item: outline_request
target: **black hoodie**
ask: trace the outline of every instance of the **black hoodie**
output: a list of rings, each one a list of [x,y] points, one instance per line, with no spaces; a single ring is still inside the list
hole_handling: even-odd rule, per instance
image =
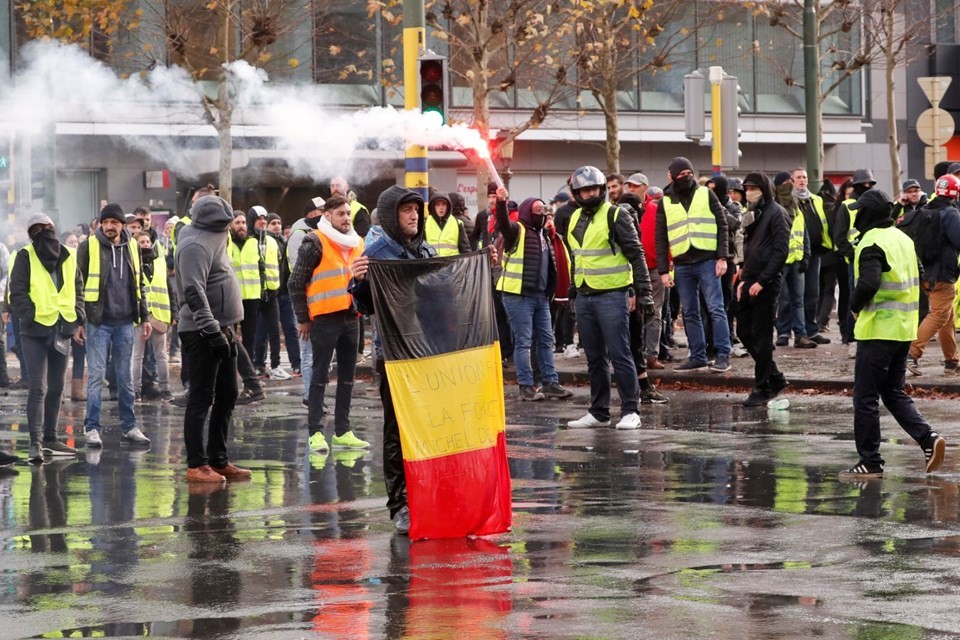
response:
[[[665,190],[663,197],[657,205],[656,232],[657,269],[660,274],[668,273],[671,256],[664,205],[669,197],[672,203],[678,202],[688,211],[692,202],[696,189],[706,189],[708,196],[710,209],[716,219],[717,231],[717,251],[705,251],[691,246],[685,253],[679,256],[673,255],[672,260],[676,265],[695,264],[708,260],[722,258],[729,258],[727,212],[714,192],[705,187],[695,187],[687,193],[678,193],[675,187],[669,191]]]
[[[523,276],[521,286],[521,295],[533,296],[545,294],[548,298],[553,297],[556,283],[556,267],[552,245],[541,224],[536,225],[532,215],[533,204],[540,199],[531,197],[524,200],[519,206],[519,222],[510,221],[505,200],[498,200],[496,210],[498,228],[502,230],[503,238],[504,258],[516,251],[520,236],[520,224],[525,228],[523,256]]]
[[[105,324],[114,325],[126,324],[130,322],[138,324],[146,320],[149,316],[140,281],[133,277],[133,260],[129,248],[130,235],[124,228],[121,232],[120,243],[115,245],[105,237],[102,229],[98,229],[88,240],[79,244],[77,251],[77,260],[78,270],[86,283],[89,274],[90,242],[100,242],[100,294],[97,302],[85,302],[86,321],[95,325]],[[139,298],[137,294],[137,288],[141,289]]]
[[[852,312],[858,313],[868,304],[880,289],[882,273],[890,271],[891,267],[882,248],[875,244],[863,249],[857,257],[859,269],[855,288],[851,295],[850,308]],[[871,229],[891,227],[895,224],[892,218],[893,202],[881,203],[887,198],[883,196],[859,201],[863,205],[856,213],[855,226],[861,239]]]
[[[30,298],[31,261],[26,250],[19,250],[16,255],[9,277],[9,295],[11,312],[19,318],[21,334],[34,337],[45,337],[51,335],[55,327],[47,327],[34,321],[36,306]],[[83,325],[85,316],[85,306],[83,298],[83,280],[78,268],[75,277],[77,325]],[[52,276],[59,289],[63,263],[70,254],[66,248],[62,247]],[[70,331],[68,326],[66,331],[62,331],[62,335]]]

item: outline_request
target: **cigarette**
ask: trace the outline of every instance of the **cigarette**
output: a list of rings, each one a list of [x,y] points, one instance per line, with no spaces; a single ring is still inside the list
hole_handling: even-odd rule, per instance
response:
[[[505,186],[493,163],[492,159],[488,156],[484,156],[484,160],[486,164],[488,172],[496,184],[498,188],[502,189],[506,187]]]

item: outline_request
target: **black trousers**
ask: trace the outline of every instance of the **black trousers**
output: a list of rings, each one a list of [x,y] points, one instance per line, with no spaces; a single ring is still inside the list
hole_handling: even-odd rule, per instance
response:
[[[242,343],[237,344],[236,367],[245,389],[258,390],[262,389],[262,385],[258,377],[249,354]]]
[[[230,354],[224,357],[217,357],[211,350],[206,339],[197,331],[180,333],[183,352],[190,354],[192,370],[190,391],[184,418],[184,436],[188,467],[193,468],[209,464],[219,468],[228,464],[227,447],[228,430],[238,395],[237,374],[237,347],[232,331],[224,333],[231,345]],[[204,427],[209,414],[209,428],[206,448],[204,446]]]
[[[357,349],[360,323],[356,311],[346,310],[329,314],[320,315],[313,319],[311,331],[311,341],[313,357],[312,375],[309,393],[308,427],[311,435],[323,429],[322,420],[325,388],[329,381],[328,374],[332,357],[335,351],[337,358],[337,384],[334,425],[336,435],[340,437],[351,430],[349,418],[350,414],[355,371],[358,354]]]
[[[24,357],[28,364],[28,373],[29,389],[27,401],[27,419],[31,443],[37,443],[41,441],[52,441],[57,439],[57,426],[60,413],[67,363],[67,355],[59,353],[53,346],[51,340],[45,337],[34,337],[21,334],[20,339]]]
[[[242,302],[244,314],[244,318],[241,324],[242,343],[248,354],[251,358],[255,353],[256,330],[258,322],[259,311],[261,303],[260,299],[252,300],[244,299]]]
[[[875,466],[885,464],[879,452],[881,437],[880,429],[879,400],[884,404],[904,431],[922,446],[933,430],[917,410],[913,401],[905,392],[905,372],[910,343],[884,340],[858,340],[853,393],[854,417],[854,432],[857,449],[861,463]]]
[[[570,301],[560,302],[553,301],[551,304],[551,313],[554,327],[555,343],[556,350],[562,350],[567,346],[573,343],[573,339],[575,328],[575,320],[573,314],[573,305]]]
[[[271,368],[276,368],[280,366],[280,320],[279,297],[275,296],[270,299],[261,302],[258,309],[259,316],[256,329],[256,350],[252,353],[254,366],[261,369],[265,367],[267,345],[269,340]]]
[[[773,358],[773,335],[776,317],[779,287],[768,287],[763,289],[757,297],[750,297],[745,283],[739,303],[736,328],[739,339],[755,363],[755,389],[768,394],[771,390],[771,382],[783,383],[784,378]]]
[[[629,314],[630,348],[638,375],[638,377],[646,372],[645,341],[645,322],[642,310],[636,309]]]
[[[398,423],[383,359],[377,358],[377,371],[380,380],[379,387],[379,393],[383,407],[384,421],[383,446],[383,455],[384,477],[388,497],[387,506],[391,518],[407,504],[407,489],[404,469],[401,443]]]

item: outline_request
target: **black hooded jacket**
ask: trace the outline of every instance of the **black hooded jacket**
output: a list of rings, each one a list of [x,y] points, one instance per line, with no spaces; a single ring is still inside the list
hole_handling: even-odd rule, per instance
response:
[[[764,289],[779,288],[781,284],[781,275],[789,252],[790,223],[786,211],[775,200],[768,186],[761,186],[762,199],[748,209],[743,218],[744,226],[744,260],[740,274],[740,281],[744,284],[741,299],[745,299],[748,290],[753,283],[759,283]]]
[[[36,307],[29,295],[30,291],[31,265],[30,258],[26,250],[19,250],[10,271],[9,286],[10,307],[13,314],[19,318],[21,334],[34,337],[46,337],[52,334],[55,327],[48,327],[34,321]],[[84,325],[85,312],[83,279],[78,268],[75,278],[77,325]],[[62,272],[62,265],[70,254],[65,246],[61,246],[59,255],[53,274],[55,283],[59,286]]]
[[[496,211],[498,228],[502,231],[504,241],[503,246],[505,255],[516,250],[520,237],[520,224],[525,228],[523,258],[523,275],[521,287],[521,295],[533,296],[545,294],[549,298],[554,295],[556,284],[556,265],[551,242],[544,229],[535,225],[532,212],[533,205],[539,198],[527,198],[519,206],[519,222],[510,221],[505,201],[498,200]],[[540,282],[540,272],[546,266],[545,282]]]
[[[452,199],[444,193],[436,193],[430,199],[428,205],[428,210],[429,214],[437,223],[441,229],[445,228],[446,224],[456,224],[459,226],[458,240],[458,252],[461,254],[471,251],[470,243],[467,237],[464,226],[457,216],[456,218]],[[436,202],[441,200],[445,201],[448,207],[446,216],[441,217],[436,213],[435,206]]]
[[[941,240],[939,260],[934,264],[924,264],[924,281],[933,283],[938,282],[956,283],[960,277],[960,266],[957,261],[960,257],[960,213],[955,202],[943,197],[937,196],[924,205],[927,210],[936,212],[939,216],[939,227]],[[920,209],[913,209],[907,211],[898,222],[898,226],[909,225]],[[897,205],[895,205],[893,214],[897,214]]]
[[[424,238],[424,203],[422,198],[416,191],[393,185],[381,194],[377,204],[378,220],[383,233],[367,244],[363,254],[371,259],[384,260],[413,259],[437,257],[437,252]],[[417,202],[419,210],[419,220],[417,232],[411,241],[406,241],[399,227],[398,216],[400,206],[408,202]],[[361,313],[368,315],[374,314],[373,302],[368,279],[358,282],[352,281],[349,289]]]
[[[100,294],[97,302],[85,302],[86,321],[95,325],[103,324],[105,314],[109,315],[108,307],[121,307],[132,314],[131,322],[138,324],[148,319],[149,315],[141,286],[135,277],[123,277],[133,273],[133,264],[128,242],[131,236],[124,228],[121,232],[119,245],[115,245],[106,238],[101,228],[90,239],[79,244],[77,251],[77,266],[85,283],[89,274],[89,242],[100,242]],[[116,295],[116,300],[107,298]],[[138,297],[137,289],[141,289]]]
[[[852,312],[859,313],[873,298],[880,289],[882,273],[890,271],[891,267],[882,248],[875,244],[863,249],[857,259],[859,263],[859,270],[855,288],[851,295],[850,302],[850,308]],[[884,228],[894,226],[892,215],[892,203],[883,210],[871,206],[862,208],[857,211],[855,225],[861,239],[869,231],[876,228]],[[922,266],[919,266],[922,275]]]
[[[658,204],[656,223],[656,239],[657,269],[660,274],[668,273],[671,256],[667,231],[666,215],[664,205],[668,197],[673,202],[678,202],[688,211],[697,188],[707,189],[710,209],[716,219],[717,231],[717,251],[707,251],[693,247],[680,256],[672,256],[673,262],[678,265],[695,264],[712,259],[729,258],[731,254],[728,245],[728,235],[727,212],[714,192],[704,187],[695,187],[687,193],[678,193],[675,188],[665,191],[664,195]]]

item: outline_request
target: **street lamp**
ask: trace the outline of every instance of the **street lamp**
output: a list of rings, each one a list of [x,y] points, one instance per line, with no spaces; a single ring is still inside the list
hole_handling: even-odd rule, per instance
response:
[[[514,146],[514,139],[511,137],[507,137],[501,144],[499,148],[503,169],[502,176],[505,186],[509,191],[510,180],[512,176],[511,163],[513,158]]]

